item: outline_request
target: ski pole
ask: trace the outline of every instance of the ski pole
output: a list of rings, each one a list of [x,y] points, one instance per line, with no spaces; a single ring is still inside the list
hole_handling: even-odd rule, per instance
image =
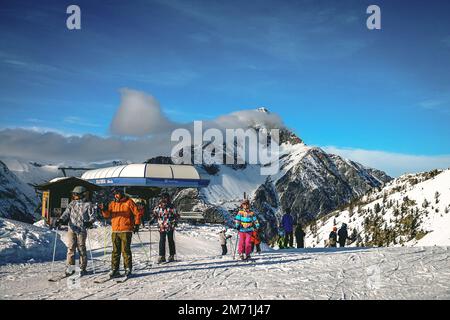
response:
[[[104,250],[103,258],[105,261],[106,257],[106,247],[107,243],[106,238],[106,220],[104,220]]]
[[[138,238],[141,244],[143,250],[146,256],[147,260],[149,260],[149,257],[146,250],[144,245],[141,239],[139,232],[137,232]]]
[[[233,254],[233,250],[234,246],[232,238],[230,238],[230,243],[231,245],[230,249],[231,247],[231,254]]]
[[[86,237],[88,241],[90,254],[91,258],[91,261],[93,269],[93,273],[96,274],[95,264],[94,261],[92,251],[92,247],[90,237],[88,235],[88,230],[86,230]]]
[[[237,233],[235,245],[234,249],[233,260],[235,260],[236,253],[239,237],[239,230]]]
[[[55,229],[53,230],[55,233],[55,238],[53,251],[53,255],[51,267],[51,277],[53,277],[53,268],[55,259],[56,251],[56,247],[58,235],[57,231]]]
[[[151,234],[152,236],[151,227],[151,219],[149,222],[149,236],[150,240],[149,242],[150,256],[150,260],[152,263],[152,238]]]

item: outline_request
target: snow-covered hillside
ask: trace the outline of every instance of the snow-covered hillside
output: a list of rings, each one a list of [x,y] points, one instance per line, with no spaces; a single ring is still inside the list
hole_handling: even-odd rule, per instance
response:
[[[150,241],[150,235],[147,229],[139,233],[145,248],[140,245],[140,239],[134,234],[132,247],[135,276],[124,283],[106,282],[102,284],[93,283],[96,277],[104,277],[110,268],[110,246],[108,234],[103,228],[89,231],[95,262],[88,264],[89,275],[81,278],[65,279],[55,283],[47,281],[50,274],[51,262],[40,263],[12,264],[0,266],[0,299],[139,299],[176,300],[217,299],[221,300],[302,299],[450,299],[450,262],[448,247],[408,248],[367,248],[270,250],[266,246],[260,255],[254,255],[254,262],[234,261],[231,254],[225,257],[219,256],[220,248],[217,233],[219,226],[209,225],[194,226],[182,225],[176,234],[177,252],[177,262],[160,265],[148,265]],[[158,232],[153,228],[151,242],[153,260],[157,256]],[[63,273],[65,268],[64,261],[60,260],[55,263],[54,273]],[[107,238],[107,249],[104,257],[103,236]],[[229,243],[229,251],[234,251],[233,246]],[[91,273],[95,265],[96,274]]]
[[[12,173],[4,163],[0,161],[0,217],[8,218],[28,222],[34,222],[38,215],[35,211],[38,206],[38,199],[33,188],[16,177],[14,173]]]
[[[26,262],[32,259],[35,261],[50,261],[52,258],[54,245],[55,233],[50,231],[48,228],[43,228],[29,224],[7,219],[0,218],[0,265],[8,263],[15,263]],[[60,259],[65,256],[66,248],[64,244],[58,236],[56,250],[56,257]]]
[[[44,183],[49,181],[54,178],[63,176],[62,172],[58,169],[59,165],[46,165],[27,161],[23,161],[16,159],[7,158],[2,160],[7,166],[9,170],[15,174],[21,181],[27,184],[35,185]]]
[[[352,236],[351,246],[417,246],[450,245],[450,169],[414,174],[408,174],[400,177],[388,183],[382,188],[376,188],[344,208],[335,211],[323,218],[318,220],[307,229],[306,245],[312,247],[323,246],[333,226],[340,227],[342,223],[346,223]]]

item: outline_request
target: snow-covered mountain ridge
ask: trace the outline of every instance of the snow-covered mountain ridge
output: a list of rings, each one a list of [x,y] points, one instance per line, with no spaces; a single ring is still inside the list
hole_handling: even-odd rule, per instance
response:
[[[428,172],[404,175],[389,182],[382,188],[374,188],[363,196],[347,205],[312,223],[307,229],[306,246],[323,246],[333,226],[340,226],[343,222],[348,225],[351,236],[351,246],[401,246],[450,245],[450,169],[445,170],[435,170]]]

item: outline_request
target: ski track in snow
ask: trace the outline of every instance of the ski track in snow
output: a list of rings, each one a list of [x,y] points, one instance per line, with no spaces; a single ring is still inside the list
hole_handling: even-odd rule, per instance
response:
[[[104,256],[104,228],[90,232],[97,273],[82,278],[78,289],[69,289],[67,279],[54,283],[48,282],[52,262],[12,264],[0,266],[0,299],[152,299],[156,300],[181,299],[333,299],[450,299],[450,261],[448,247],[359,248],[328,249],[322,248],[306,249],[270,250],[254,256],[255,262],[237,261],[232,258],[233,249],[229,242],[229,255],[222,258],[219,254],[220,250],[216,230],[206,227],[188,227],[176,233],[177,253],[177,262],[159,265],[149,264],[137,236],[133,237],[134,276],[124,283],[117,283],[113,280],[100,284],[94,283],[94,278],[106,275],[110,266],[110,246]],[[152,235],[152,260],[157,258],[158,234],[154,228]],[[54,268],[54,276],[63,272],[65,267],[64,261],[56,261]],[[148,254],[149,244],[149,231],[143,230],[140,234]],[[92,265],[89,261],[88,270],[92,271]]]

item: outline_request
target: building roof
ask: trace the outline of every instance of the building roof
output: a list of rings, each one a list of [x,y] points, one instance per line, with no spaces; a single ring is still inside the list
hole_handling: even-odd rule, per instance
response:
[[[102,186],[138,186],[161,187],[191,187],[196,188],[208,186],[210,180],[202,178],[195,167],[190,165],[174,165],[152,164],[130,164],[128,165],[116,166],[112,167],[90,170],[84,173],[81,178],[97,185]]]
[[[34,186],[38,190],[51,190],[57,188],[62,188],[66,187],[68,188],[72,188],[76,186],[83,186],[87,188],[89,190],[98,190],[101,188],[98,186],[88,181],[75,177],[59,177],[61,178],[56,178],[51,180],[50,182],[44,183],[40,185]]]

